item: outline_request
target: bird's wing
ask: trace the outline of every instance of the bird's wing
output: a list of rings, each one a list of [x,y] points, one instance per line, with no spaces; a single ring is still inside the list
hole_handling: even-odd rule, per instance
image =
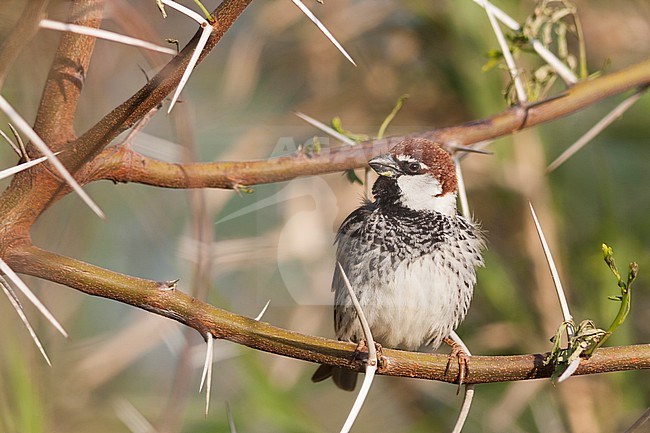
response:
[[[371,202],[358,208],[349,215],[342,223],[338,230],[335,241],[337,245],[335,269],[332,284],[332,291],[336,291],[339,287],[345,289],[344,281],[343,281],[338,264],[339,262],[350,278],[348,272],[356,256],[363,253],[360,248],[362,246],[361,239],[365,224],[375,208]]]
[[[338,337],[340,334],[340,330],[347,327],[350,323],[343,323],[341,319],[346,318],[346,322],[355,321],[356,313],[352,312],[346,312],[345,309],[350,308],[347,289],[338,264],[339,263],[352,283],[354,290],[354,267],[360,259],[365,253],[366,242],[363,241],[363,233],[367,222],[375,208],[374,203],[368,203],[360,207],[353,212],[344,220],[339,229],[336,236],[337,250],[336,255],[337,263],[335,266],[332,283],[332,291],[335,292],[334,319],[335,329]]]

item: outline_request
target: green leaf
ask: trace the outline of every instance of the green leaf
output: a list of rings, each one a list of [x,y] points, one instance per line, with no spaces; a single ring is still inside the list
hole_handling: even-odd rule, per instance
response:
[[[363,185],[363,181],[357,176],[354,170],[350,169],[344,172],[346,177],[348,181],[354,184],[355,183],[359,183],[357,184]]]
[[[243,185],[236,185],[234,188],[234,189],[237,193],[241,193],[250,194],[254,193],[254,189],[252,187]]]
[[[333,129],[342,134],[345,134],[345,131],[343,130],[341,118],[337,116],[331,120],[331,125]]]

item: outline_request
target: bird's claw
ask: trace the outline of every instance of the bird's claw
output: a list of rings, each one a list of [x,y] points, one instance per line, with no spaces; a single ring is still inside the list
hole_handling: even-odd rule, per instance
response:
[[[360,354],[367,351],[367,343],[365,339],[360,339],[355,349],[354,354],[353,361],[360,360]],[[375,342],[375,349],[377,354],[377,358],[378,366],[379,368],[383,363],[383,357],[382,353],[383,347],[379,343]]]
[[[451,347],[451,352],[448,359],[446,370],[446,373],[449,369],[451,364],[452,358],[457,358],[458,366],[459,370],[458,377],[458,387],[457,394],[459,393],[461,385],[463,385],[469,369],[469,357],[458,343],[454,342],[451,338],[445,338],[443,341]]]

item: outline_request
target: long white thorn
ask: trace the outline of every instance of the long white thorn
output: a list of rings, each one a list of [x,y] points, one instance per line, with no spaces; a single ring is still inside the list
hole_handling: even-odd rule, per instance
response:
[[[471,352],[460,337],[455,331],[451,331],[450,336],[450,337],[454,342],[458,344],[463,351],[463,352],[469,356],[472,356]]]
[[[469,220],[471,217],[467,195],[461,168],[459,156],[454,156],[453,160],[455,167],[458,186],[459,199],[461,206],[461,213],[465,219]]]
[[[510,74],[512,79],[514,82],[519,103],[524,104],[527,100],[526,92],[522,82],[516,65],[506,40],[491,8],[487,6],[487,0],[482,0],[483,4],[482,6],[485,10],[496,37],[500,47]]]
[[[485,140],[472,144],[470,148],[463,146],[459,146],[449,145],[449,150],[454,151],[454,154],[458,161],[462,161],[465,158],[473,153],[488,155],[492,155],[494,153],[485,149],[487,146],[494,142],[494,140]],[[466,149],[472,149],[471,151],[467,151]]]
[[[315,127],[346,144],[355,146],[356,142],[348,137],[340,133],[329,126],[303,113],[299,112],[293,113],[298,117]]]
[[[226,410],[229,428],[230,429],[230,433],[236,433],[236,427],[234,421],[234,420],[230,406],[227,400],[226,402]]]
[[[200,384],[199,392],[201,392],[205,383],[206,387],[206,397],[205,416],[207,417],[209,411],[209,407],[211,390],[212,373],[213,365],[213,357],[214,339],[210,332],[206,333],[207,345],[205,361]]]
[[[365,376],[360,390],[340,433],[346,433],[350,431],[364,403],[373,381],[377,368],[377,354],[375,344],[369,325],[351,285],[347,276],[339,261],[338,266],[343,278],[364,333],[369,354],[365,372]]]
[[[64,179],[82,199],[93,211],[100,218],[105,219],[105,213],[101,210],[81,187],[57,157],[47,146],[43,141],[21,116],[17,113],[9,103],[0,94],[0,108],[12,121],[21,132],[26,135],[39,150],[42,153],[49,158],[51,163],[54,167]]]
[[[339,261],[338,264],[339,269],[342,274],[345,284],[360,322],[368,348],[369,355],[368,358],[368,364],[377,364],[377,355],[376,348],[369,324],[355,294],[348,278]]]
[[[213,364],[213,355],[210,355],[210,365],[208,369],[206,389],[206,399],[205,416],[207,417],[209,410],[210,401],[211,393],[212,380]],[[208,345],[210,349],[210,353],[213,353],[214,339],[210,334],[210,340],[209,338],[210,343]]]
[[[624,433],[642,433],[641,427],[648,422],[650,426],[650,407],[648,407],[634,423],[627,429],[626,429]]]
[[[565,322],[572,322],[573,318],[570,312],[567,300],[560,280],[558,271],[539,222],[531,202],[529,202],[530,209],[542,247],[552,276],[561,308],[563,317]],[[572,361],[557,381],[560,382],[564,381],[574,373],[580,364],[580,359],[579,357]],[[574,333],[572,326],[567,326],[566,329],[567,336],[570,340]]]
[[[536,229],[539,238],[549,267],[562,312],[563,317],[565,322],[571,322],[573,319],[569,309],[568,304],[556,266],[543,232],[531,202],[529,202],[529,205]],[[573,333],[573,330],[567,327],[567,333],[570,337]]]
[[[472,384],[466,384],[464,393],[463,402],[452,433],[460,433],[467,419],[472,403],[475,391],[475,386]],[[450,335],[451,339],[458,344],[466,355],[472,357],[471,353],[463,341],[454,330]]]
[[[573,144],[569,147],[547,167],[547,173],[552,172],[565,162],[587,144],[601,132],[622,115],[647,92],[647,88],[637,91],[637,92],[624,100],[591,128]]]
[[[91,36],[102,39],[142,48],[171,55],[177,55],[176,50],[158,45],[139,39],[101,29],[78,25],[65,23],[47,19],[44,19],[39,22],[39,27],[46,29],[61,31],[71,32],[79,34]]]
[[[0,171],[0,179],[3,179],[19,172],[27,169],[38,164],[39,164],[48,159],[47,155],[39,158],[9,168],[4,170]]]
[[[547,62],[564,81],[568,84],[575,84],[578,80],[575,74],[558,58],[550,51],[537,39],[531,38],[532,46],[542,59]],[[519,31],[521,27],[518,22],[503,11],[486,0],[473,0],[475,3],[489,11],[500,21],[509,28],[515,31]]]
[[[461,433],[468,416],[472,404],[475,391],[475,385],[471,384],[466,384],[462,403],[461,408],[454,427],[451,433]]]
[[[270,299],[269,299],[261,311],[258,315],[254,320],[259,321],[260,321],[263,316],[268,308],[270,304]]]
[[[20,154],[21,158],[25,158],[29,162],[30,158],[28,154],[24,143],[20,135],[14,126],[10,123],[8,123],[8,125],[12,132],[18,144],[19,150],[19,156]]]
[[[205,46],[210,35],[213,29],[210,25],[205,25],[196,47],[182,76],[178,86],[173,96],[167,112],[169,114],[177,101],[195,66],[202,51]]]
[[[117,416],[132,433],[155,433],[156,431],[152,424],[146,419],[142,413],[135,408],[135,406],[127,400],[123,399],[117,399],[112,403]]]
[[[41,313],[61,334],[67,338],[68,334],[61,325],[19,277],[9,266],[4,260],[0,259],[0,271],[6,275],[27,298]]]
[[[299,0],[292,0],[293,3],[306,15],[331,42],[347,59],[350,62],[356,67],[357,65],[352,58],[342,46],[316,16]]]
[[[348,433],[351,429],[364,403],[371,386],[374,379],[377,368],[375,364],[366,366],[364,379],[361,388],[345,422],[341,429],[341,433]]]
[[[168,115],[170,113],[178,99],[192,72],[198,61],[198,59],[210,36],[214,28],[208,23],[208,21],[199,14],[186,7],[171,0],[162,0],[162,3],[182,13],[196,21],[202,27],[202,33],[183,74],[175,91],[167,111]]]
[[[206,19],[198,13],[187,7],[172,0],[162,0],[162,3],[178,11],[196,21],[199,25],[203,25],[203,23],[207,23]]]
[[[19,157],[23,156],[21,151],[16,143],[13,142],[7,135],[4,131],[0,130],[0,136],[1,136],[7,141],[14,151]]]
[[[577,83],[578,79],[574,72],[568,67],[554,54],[549,50],[537,39],[531,38],[533,48],[542,59],[562,78],[567,85],[571,85]]]
[[[160,106],[157,106],[152,109],[139,120],[130,130],[124,139],[121,141],[120,145],[127,147],[131,145],[135,137],[142,132],[142,131],[153,117],[159,110]]]
[[[581,359],[582,358],[578,357],[577,358],[573,360],[562,374],[559,378],[558,376],[557,382],[560,383],[564,381],[570,377],[577,369],[580,365]]]
[[[511,17],[502,10],[495,6],[491,2],[484,0],[472,0],[477,4],[483,8],[488,8],[493,15],[508,27],[513,30],[519,30],[520,26],[518,22]]]
[[[35,344],[47,363],[50,367],[52,366],[51,362],[35,332],[31,326],[15,294],[9,285],[4,278],[0,275],[0,284],[5,294],[8,298],[12,306],[27,329],[31,337]]]

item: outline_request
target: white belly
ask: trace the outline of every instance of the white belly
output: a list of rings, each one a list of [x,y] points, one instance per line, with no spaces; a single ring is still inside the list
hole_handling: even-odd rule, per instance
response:
[[[463,267],[462,260],[443,260],[439,254],[424,256],[411,263],[405,261],[398,265],[390,281],[380,283],[374,278],[375,284],[368,284],[364,287],[355,286],[355,290],[363,311],[366,316],[375,340],[385,347],[409,350],[416,350],[425,344],[430,344],[434,350],[459,324],[466,314],[472,295],[475,278],[472,265],[471,272]],[[346,335],[339,335],[339,338],[357,341],[364,337],[357,318],[354,314],[354,323],[348,323]],[[461,269],[465,275],[460,276]]]

